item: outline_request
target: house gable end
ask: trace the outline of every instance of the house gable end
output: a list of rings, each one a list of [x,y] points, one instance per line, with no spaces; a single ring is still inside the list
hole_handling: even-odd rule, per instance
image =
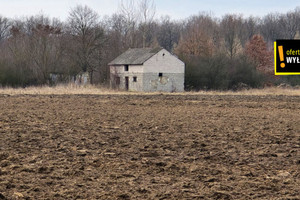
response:
[[[144,67],[144,72],[148,72],[149,73],[153,72],[172,73],[184,73],[185,69],[185,65],[183,61],[182,61],[174,55],[164,49],[161,50],[146,61],[145,60]]]

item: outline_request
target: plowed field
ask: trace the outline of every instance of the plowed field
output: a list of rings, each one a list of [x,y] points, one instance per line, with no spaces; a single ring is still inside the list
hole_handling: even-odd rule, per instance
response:
[[[300,97],[289,96],[179,95],[17,95],[12,96],[0,95],[0,199],[300,199]]]

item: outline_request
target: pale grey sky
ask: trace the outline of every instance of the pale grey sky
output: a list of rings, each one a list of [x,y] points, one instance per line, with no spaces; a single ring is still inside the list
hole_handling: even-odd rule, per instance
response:
[[[275,12],[284,13],[290,10],[294,10],[298,6],[300,6],[300,1],[296,0],[284,0],[286,1],[278,0],[155,0],[157,11],[156,17],[160,17],[162,15],[169,15],[173,19],[183,19],[192,15],[197,14],[200,12],[212,12],[216,17],[220,17],[226,14],[232,13],[241,14],[245,16],[263,16],[271,12]],[[62,20],[66,19],[71,8],[79,4],[86,5],[98,12],[100,16],[109,15],[118,11],[119,0],[47,0],[49,1],[41,0],[0,0],[0,15],[12,18],[34,15],[43,13],[51,17],[56,17]]]

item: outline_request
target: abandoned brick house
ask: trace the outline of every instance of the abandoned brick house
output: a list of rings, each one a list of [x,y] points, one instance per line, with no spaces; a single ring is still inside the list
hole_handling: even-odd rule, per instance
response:
[[[138,91],[153,92],[157,91],[168,92],[180,92],[184,91],[184,78],[185,64],[174,55],[162,48],[137,48],[133,49],[130,49],[125,52],[116,58],[108,64],[110,68],[110,83],[112,88],[128,90],[133,91]]]

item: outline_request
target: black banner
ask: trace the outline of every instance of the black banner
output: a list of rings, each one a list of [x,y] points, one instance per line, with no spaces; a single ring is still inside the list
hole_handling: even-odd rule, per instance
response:
[[[275,62],[274,60],[275,66],[275,75],[300,75],[300,40],[277,40],[274,44],[274,54]]]

